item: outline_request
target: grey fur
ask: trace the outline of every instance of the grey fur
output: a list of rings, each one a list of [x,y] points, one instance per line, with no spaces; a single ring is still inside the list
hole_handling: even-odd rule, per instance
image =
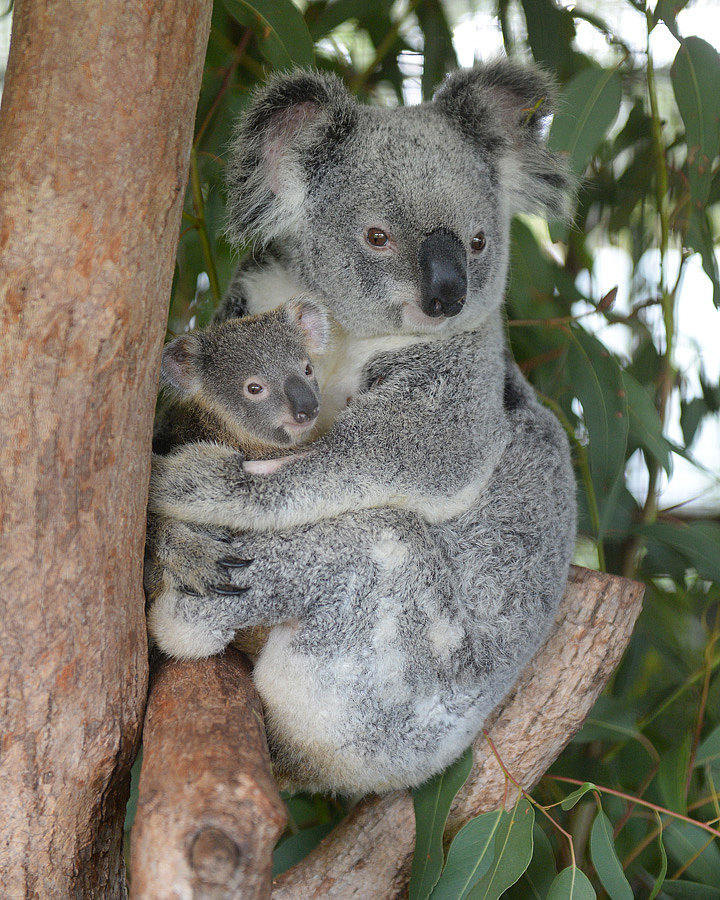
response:
[[[450,76],[431,105],[388,111],[357,106],[331,76],[304,73],[278,77],[259,95],[242,126],[231,169],[232,233],[237,237],[258,230],[266,248],[261,259],[237,274],[226,300],[225,316],[245,302],[251,310],[268,308],[300,288],[310,290],[335,319],[336,344],[320,375],[328,431],[308,452],[268,478],[248,474],[238,453],[209,445],[184,448],[160,461],[153,471],[148,572],[157,598],[152,609],[164,649],[177,655],[203,655],[223,649],[238,627],[260,624],[275,626],[256,667],[256,681],[265,706],[271,749],[283,785],[356,794],[418,784],[449,763],[465,748],[547,633],[566,580],[575,532],[574,484],[566,437],[506,355],[501,309],[507,270],[509,219],[518,208],[561,211],[568,180],[565,166],[541,144],[540,118],[549,111],[550,84],[539,71],[505,61]],[[467,300],[449,317],[432,318],[420,312],[429,261],[418,250],[427,236],[442,229],[467,247]],[[363,235],[373,225],[390,235],[389,249],[370,247]],[[228,573],[221,561],[228,553],[254,561],[248,568]],[[246,592],[232,598],[212,588],[229,577]],[[483,231],[485,248],[471,253],[470,239]]]

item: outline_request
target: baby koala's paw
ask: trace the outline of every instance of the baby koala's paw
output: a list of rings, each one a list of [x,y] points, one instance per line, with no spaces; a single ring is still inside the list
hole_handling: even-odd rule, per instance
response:
[[[255,460],[246,460],[243,464],[244,471],[253,474],[268,475],[276,472],[288,464],[300,458],[307,456],[310,451],[307,451],[273,459]]]

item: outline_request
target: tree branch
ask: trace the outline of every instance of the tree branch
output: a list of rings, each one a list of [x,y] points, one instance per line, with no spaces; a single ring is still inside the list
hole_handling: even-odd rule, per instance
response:
[[[221,900],[270,898],[272,850],[287,821],[286,812],[271,773],[260,702],[251,680],[250,666],[243,654],[229,647],[221,656],[190,662],[163,660],[153,679],[143,737],[143,761],[136,818],[132,833],[131,862],[131,896],[136,900],[168,900],[177,896]]]

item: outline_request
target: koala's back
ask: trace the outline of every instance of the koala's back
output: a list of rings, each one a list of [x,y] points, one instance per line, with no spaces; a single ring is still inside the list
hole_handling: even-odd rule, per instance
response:
[[[550,628],[564,586],[575,537],[574,482],[566,439],[556,420],[522,389],[509,413],[511,436],[495,475],[480,502],[456,518],[435,526],[401,510],[371,510],[331,521],[324,533],[328,544],[352,548],[352,579],[347,579],[348,561],[335,556],[338,578],[326,564],[328,583],[301,622],[276,627],[256,667],[255,679],[265,707],[269,739],[277,775],[285,788],[333,789],[352,794],[393,789],[419,783],[451,762],[476,735],[488,713],[501,701]],[[316,527],[313,532],[317,554],[329,553]]]

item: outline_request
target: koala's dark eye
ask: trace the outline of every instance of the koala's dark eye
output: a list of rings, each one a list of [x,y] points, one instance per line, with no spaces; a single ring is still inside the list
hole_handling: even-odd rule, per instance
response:
[[[377,247],[384,247],[388,244],[389,238],[386,232],[376,227],[372,227],[367,229],[365,237],[367,242],[372,246]]]
[[[483,231],[479,231],[470,241],[470,248],[473,253],[478,253],[484,249],[486,245],[486,239]]]
[[[313,368],[311,364],[307,362],[305,369],[305,373],[307,377],[312,377],[313,375]]]
[[[260,394],[264,391],[264,387],[260,384],[256,382],[250,382],[245,385],[245,391],[249,394],[255,396]]]

